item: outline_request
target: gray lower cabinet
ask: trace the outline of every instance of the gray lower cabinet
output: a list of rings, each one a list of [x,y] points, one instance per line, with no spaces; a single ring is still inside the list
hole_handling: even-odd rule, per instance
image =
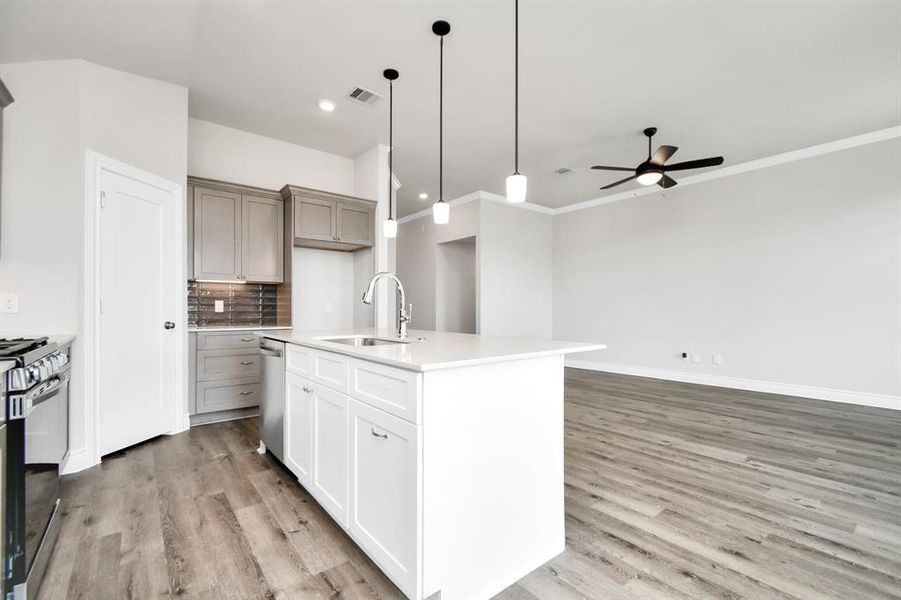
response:
[[[228,415],[228,411],[251,408],[260,404],[261,384],[259,349],[259,331],[230,331],[202,332],[192,333],[189,341],[191,386],[190,415],[201,415],[205,417],[220,417],[212,412]]]
[[[239,380],[211,381],[198,382],[196,396],[196,414],[224,411],[250,407],[260,405],[260,384],[259,379],[248,378]]]
[[[285,186],[281,191],[284,201],[293,203],[293,246],[350,251],[370,247],[374,244],[375,234],[375,202],[358,198],[292,186]]]
[[[192,191],[192,231],[188,238],[193,240],[193,279],[229,282],[268,283],[280,283],[284,281],[285,230],[284,223],[284,202],[276,195],[267,198],[265,190],[257,190],[258,193],[243,193],[240,187],[222,183],[218,188],[215,182],[194,179],[189,182]]]

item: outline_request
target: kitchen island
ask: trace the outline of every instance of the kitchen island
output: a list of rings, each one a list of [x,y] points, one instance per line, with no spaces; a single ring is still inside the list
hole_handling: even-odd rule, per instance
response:
[[[599,345],[412,330],[403,344],[394,334],[369,329],[340,332],[272,331],[262,336],[285,343],[284,464],[353,539],[409,598],[476,599],[491,597],[564,550],[563,387],[563,356],[569,353],[604,349]]]

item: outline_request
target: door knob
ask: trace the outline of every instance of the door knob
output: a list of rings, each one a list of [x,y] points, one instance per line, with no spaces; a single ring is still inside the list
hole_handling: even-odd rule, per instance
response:
[[[174,329],[175,327],[175,323],[170,321],[166,321],[164,324],[164,328],[168,330],[169,329]]]

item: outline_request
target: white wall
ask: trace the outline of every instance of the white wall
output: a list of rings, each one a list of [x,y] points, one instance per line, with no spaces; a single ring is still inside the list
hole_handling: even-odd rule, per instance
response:
[[[436,256],[436,330],[474,334],[478,332],[476,325],[477,307],[477,287],[476,238],[472,237],[438,244]]]
[[[896,396],[901,392],[901,142],[895,139],[686,187],[555,216],[554,334],[556,338],[606,342],[609,350],[577,358],[611,363],[615,368],[633,367]],[[686,363],[677,356],[682,351],[700,354],[700,364]],[[722,366],[712,364],[713,353],[723,356]]]
[[[85,152],[90,149],[182,185],[186,177],[188,89],[75,60],[0,65],[0,75],[16,100],[4,113],[4,169],[0,223],[0,290],[20,295],[19,313],[2,315],[0,333],[32,334],[61,333],[82,334],[83,233],[85,202]],[[70,401],[70,448],[74,454],[86,447],[86,424],[81,337],[75,343]]]
[[[437,244],[472,237],[476,237],[477,289],[477,329],[481,334],[551,339],[553,331],[553,219],[551,215],[508,204],[499,196],[484,192],[478,192],[452,202],[450,222],[446,225],[434,225],[430,215],[406,221],[400,225],[397,242],[397,272],[407,288],[409,300],[414,303],[413,326],[424,329],[436,329],[436,278]]]
[[[361,293],[357,295],[354,283],[354,253],[341,252],[304,248],[294,248],[293,255],[292,324],[296,329],[349,329],[354,327],[354,307],[359,301]]]
[[[207,178],[277,190],[288,184],[348,195],[354,195],[354,164],[352,159],[204,121],[192,117],[189,121],[188,144],[188,175]]]
[[[435,225],[430,216],[400,223],[398,228],[397,247],[397,273],[404,285],[407,296],[407,302],[414,305],[412,319],[410,326],[417,329],[436,330],[435,304],[436,298],[436,260],[437,244],[454,240],[479,236],[479,200],[474,200],[452,207],[450,213],[450,222],[446,225]],[[480,242],[477,238],[477,249]]]
[[[480,328],[482,334],[553,339],[553,300],[554,278],[553,241],[553,216],[509,205],[503,202],[482,200],[480,220]]]

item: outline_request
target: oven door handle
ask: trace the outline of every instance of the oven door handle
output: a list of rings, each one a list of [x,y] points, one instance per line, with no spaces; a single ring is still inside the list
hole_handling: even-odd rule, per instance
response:
[[[20,419],[25,418],[32,412],[35,407],[54,396],[68,383],[69,377],[68,372],[63,372],[56,376],[43,382],[24,393],[17,395],[11,395],[9,404],[10,408],[9,419]]]

